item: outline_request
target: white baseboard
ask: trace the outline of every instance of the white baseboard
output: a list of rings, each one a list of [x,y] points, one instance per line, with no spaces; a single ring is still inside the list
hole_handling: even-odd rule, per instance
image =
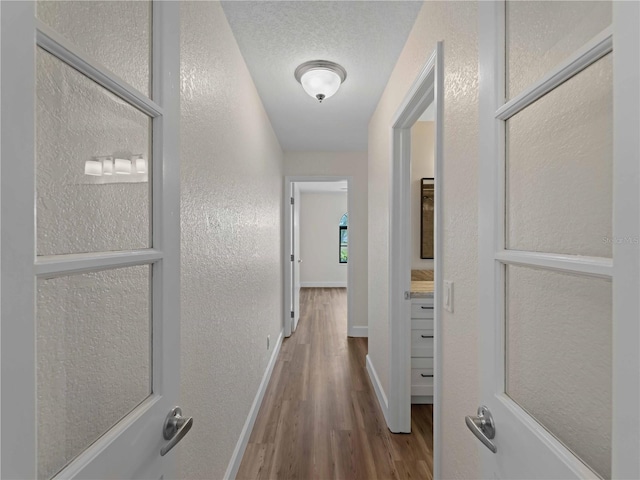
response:
[[[381,385],[376,371],[372,363],[369,354],[366,357],[366,366],[369,376],[374,388],[378,402],[380,406],[384,416],[386,424],[389,425],[389,421],[388,416],[389,415],[388,402],[387,398]]]
[[[223,478],[227,480],[235,479],[246,448],[268,385],[283,341],[283,331],[281,331],[275,345],[270,359],[268,363],[258,390],[238,440]]]
[[[368,327],[366,326],[351,326],[349,330],[348,335],[350,337],[368,337]]]
[[[300,285],[301,288],[347,288],[347,282],[301,282]]]

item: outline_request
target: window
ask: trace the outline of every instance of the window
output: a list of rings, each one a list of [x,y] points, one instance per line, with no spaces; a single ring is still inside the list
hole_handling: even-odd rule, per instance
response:
[[[339,263],[347,263],[348,259],[348,215],[346,212],[341,218],[339,225]]]

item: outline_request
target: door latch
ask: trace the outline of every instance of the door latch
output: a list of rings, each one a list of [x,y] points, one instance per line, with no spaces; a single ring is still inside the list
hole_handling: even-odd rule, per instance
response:
[[[495,437],[496,430],[492,415],[488,408],[485,406],[478,407],[477,416],[466,416],[465,421],[467,426],[476,437],[490,450],[495,454],[497,452],[497,448],[491,440]]]

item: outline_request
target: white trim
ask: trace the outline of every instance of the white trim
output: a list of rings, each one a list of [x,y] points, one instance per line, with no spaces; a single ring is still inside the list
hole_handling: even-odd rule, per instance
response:
[[[444,47],[442,42],[438,42],[436,49],[436,54],[434,98],[436,112],[435,131],[435,150],[434,167],[435,189],[435,204],[434,221],[435,227],[434,260],[434,368],[433,423],[434,453],[433,472],[435,479],[441,478],[442,428],[441,417],[443,375],[442,348],[442,323],[443,307],[440,294],[443,290],[444,278],[444,216],[443,212],[444,162],[444,99],[445,95],[444,86]]]
[[[35,274],[40,277],[49,278],[61,275],[66,275],[88,271],[153,263],[163,258],[163,253],[157,250],[151,249],[145,250],[138,250],[111,252],[89,253],[62,255],[40,256],[36,258],[35,267]]]
[[[606,278],[611,278],[613,271],[613,263],[612,259],[582,256],[522,251],[504,250],[499,252],[495,253],[495,259],[505,264],[509,264],[538,267],[561,272],[572,273],[578,273],[591,276]]]
[[[1,113],[2,117],[0,146],[2,159],[0,180],[2,200],[0,239],[2,259],[1,281],[1,388],[1,478],[37,478],[36,465],[36,368],[35,331],[35,283],[32,270],[35,248],[35,160],[35,61],[34,28],[35,2],[0,2],[1,16],[0,39],[1,51]]]
[[[292,244],[291,246],[293,222],[291,202],[291,198],[293,198],[293,184],[285,177],[283,197],[284,213],[283,231],[282,232],[284,240],[283,245],[284,282],[283,295],[284,295],[283,322],[283,333],[285,337],[289,337],[292,333],[293,327],[291,313],[293,306],[292,292],[293,288],[292,283],[293,280],[291,271],[293,267],[291,258]]]
[[[434,221],[436,234],[434,255],[435,259],[434,308],[435,312],[434,333],[436,347],[440,342],[441,305],[438,297],[442,287],[442,211],[443,159],[442,136],[443,114],[443,43],[438,41],[436,47],[412,85],[393,118],[391,134],[391,169],[389,255],[389,307],[388,318],[397,320],[389,322],[389,372],[387,425],[392,432],[411,432],[410,330],[410,299],[405,297],[405,293],[410,291],[410,215],[411,209],[410,186],[411,152],[411,128],[432,101],[436,104],[435,168],[436,212]],[[434,369],[437,373],[434,388],[434,476],[440,476],[440,411],[441,369],[440,348],[435,348],[434,355]]]
[[[316,282],[310,281],[312,282],[301,282],[300,284],[301,288],[347,288],[348,284],[347,282],[338,281],[336,282]]]
[[[495,116],[501,120],[506,120],[541,98],[567,80],[612,51],[613,46],[612,35],[612,28],[608,27],[541,79],[528,87],[524,91],[502,106],[497,110]]]
[[[349,214],[349,222],[352,224],[354,217],[358,223],[360,218],[353,216],[352,212],[354,203],[353,176],[326,176],[304,175],[302,176],[285,176],[284,189],[285,220],[284,223],[284,246],[283,259],[285,263],[284,274],[284,333],[285,337],[291,335],[291,323],[290,311],[288,307],[291,303],[291,275],[290,268],[286,268],[290,257],[290,236],[288,232],[292,222],[290,205],[291,187],[292,183],[301,182],[324,182],[347,181],[347,211]],[[347,330],[347,334],[351,331],[353,319],[353,295],[355,278],[353,268],[353,261],[347,262]],[[354,238],[358,238],[352,229],[349,230],[349,243],[353,244]]]
[[[235,447],[223,479],[228,480],[235,479],[253,429],[259,411],[278,357],[284,336],[284,331],[280,331],[276,344],[264,373],[259,387],[242,430]]]
[[[388,401],[374,366],[369,355],[367,353],[366,358],[366,366],[368,374],[378,401],[378,403],[381,409],[387,425],[389,424],[389,410]]]
[[[638,294],[640,281],[640,250],[638,244],[613,244],[613,252],[613,366],[612,472],[610,478],[640,478],[640,388],[640,323],[640,298]],[[613,2],[614,51],[613,62],[614,161],[613,176],[614,191],[613,232],[614,238],[640,238],[640,143],[638,139],[640,128],[640,33],[638,27],[640,23],[640,4],[636,2]]]
[[[40,20],[36,20],[36,37],[37,45],[105,88],[130,104],[136,107],[151,117],[161,117],[164,113],[162,107],[127,83],[98,62],[87,55],[79,51],[69,42]]]
[[[349,328],[348,335],[350,337],[360,337],[367,338],[368,336],[368,326],[352,326]]]

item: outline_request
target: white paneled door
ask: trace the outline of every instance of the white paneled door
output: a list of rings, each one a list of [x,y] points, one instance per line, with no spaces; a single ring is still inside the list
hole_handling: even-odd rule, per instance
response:
[[[640,201],[639,117],[640,101],[640,5],[636,2],[555,2],[489,1],[480,3],[480,86],[479,281],[481,396],[478,412],[470,412],[465,422],[478,441],[484,478],[519,479],[640,478],[640,327]]]
[[[1,477],[16,479],[84,478],[173,478],[175,445],[189,430],[194,420],[175,409],[179,390],[180,308],[179,255],[179,7],[175,2],[22,2],[1,2],[1,221]]]

